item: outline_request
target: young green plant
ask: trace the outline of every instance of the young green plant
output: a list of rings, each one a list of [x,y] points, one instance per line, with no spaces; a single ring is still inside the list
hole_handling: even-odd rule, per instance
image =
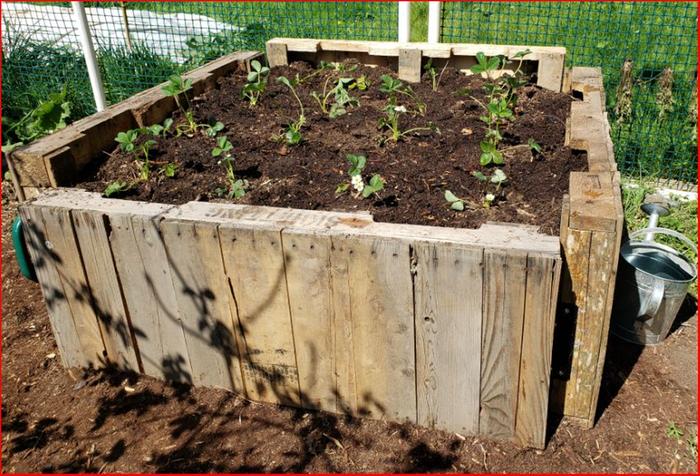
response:
[[[177,127],[178,136],[183,133],[190,136],[195,134],[199,126],[194,118],[194,114],[189,107],[189,101],[186,94],[192,87],[192,79],[184,79],[178,75],[172,75],[167,83],[162,89],[166,96],[173,96],[178,108],[183,115],[187,123],[185,127]],[[184,101],[185,106],[182,105]]]
[[[350,164],[350,168],[348,174],[350,178],[350,182],[345,182],[339,185],[336,190],[336,194],[342,194],[352,187],[355,191],[354,195],[357,199],[361,196],[363,198],[368,198],[383,190],[385,183],[383,179],[378,173],[371,176],[368,182],[365,182],[362,176],[362,172],[366,166],[366,156],[353,154],[348,154],[346,158]]]
[[[236,178],[233,166],[233,158],[230,152],[233,148],[233,146],[226,136],[221,136],[217,138],[217,145],[212,149],[211,153],[213,157],[221,157],[219,164],[223,165],[226,172],[226,179],[228,183],[227,189],[222,188],[218,188],[214,191],[220,196],[226,196],[229,198],[240,198],[245,195],[248,181]]]
[[[357,81],[353,78],[339,78],[335,86],[328,91],[328,84],[332,78],[328,77],[324,84],[323,91],[320,95],[314,91],[310,94],[318,103],[322,111],[331,118],[335,118],[346,113],[349,106],[359,106],[359,101],[350,95],[349,90]],[[330,96],[334,96],[334,101],[329,105]]]
[[[241,95],[248,100],[250,107],[255,107],[266,88],[270,70],[267,66],[263,66],[259,61],[255,60],[251,61],[251,69],[247,76],[247,84],[243,87]]]
[[[426,111],[426,104],[420,101],[410,87],[405,85],[399,80],[389,75],[384,74],[380,77],[381,83],[379,90],[384,93],[388,94],[390,97],[390,102],[396,104],[399,93],[400,94],[412,99],[416,102],[417,113],[420,115],[424,115]]]
[[[382,138],[382,142],[385,140],[390,139],[397,142],[403,137],[416,132],[423,131],[427,131],[440,132],[432,123],[429,123],[429,127],[415,127],[402,131],[400,128],[400,119],[401,115],[407,113],[407,107],[400,105],[396,105],[395,101],[392,98],[384,109],[384,116],[380,117],[378,126],[381,131],[385,129],[390,132],[390,136]]]
[[[306,121],[305,117],[303,104],[298,95],[294,87],[286,77],[280,76],[276,80],[289,88],[299,105],[300,111],[298,119],[288,124],[287,129],[283,136],[287,144],[292,145],[298,145],[302,140],[301,128],[302,128]]]

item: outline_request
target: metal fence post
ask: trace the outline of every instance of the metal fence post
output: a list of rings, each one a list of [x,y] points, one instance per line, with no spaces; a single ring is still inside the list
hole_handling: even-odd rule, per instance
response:
[[[441,14],[441,1],[430,1],[428,4],[428,37],[427,39],[429,43],[440,43]]]
[[[71,1],[75,22],[78,28],[82,48],[87,67],[97,111],[101,111],[106,108],[106,102],[103,84],[98,66],[95,52],[84,7],[82,3],[78,1]]]
[[[411,29],[410,22],[411,22],[410,15],[410,10],[411,6],[409,1],[398,1],[398,42],[409,42]]]

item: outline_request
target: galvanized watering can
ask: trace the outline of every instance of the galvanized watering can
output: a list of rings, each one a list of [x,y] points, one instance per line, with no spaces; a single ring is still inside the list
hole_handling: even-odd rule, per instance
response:
[[[697,266],[672,247],[654,241],[654,235],[661,234],[676,238],[685,244],[697,254],[697,248],[693,242],[680,233],[672,230],[652,226],[629,234],[629,240],[622,247],[618,281],[613,312],[612,333],[627,341],[643,345],[660,343],[665,339],[686,296],[689,284],[697,278]]]

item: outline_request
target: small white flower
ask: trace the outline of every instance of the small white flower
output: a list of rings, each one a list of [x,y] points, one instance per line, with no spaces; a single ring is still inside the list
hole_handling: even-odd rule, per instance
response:
[[[494,201],[495,199],[495,195],[491,193],[487,193],[485,197],[485,200],[490,203]]]
[[[407,112],[407,110],[405,106],[395,106],[394,109],[396,112],[400,112],[405,113]]]
[[[351,177],[351,183],[354,189],[358,192],[362,192],[364,188],[364,183],[362,178],[360,174],[358,174]]]

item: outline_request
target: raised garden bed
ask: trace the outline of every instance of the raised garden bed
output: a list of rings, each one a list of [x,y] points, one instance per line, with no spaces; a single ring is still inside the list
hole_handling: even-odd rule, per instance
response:
[[[566,265],[562,297],[578,307],[570,385],[566,388],[568,413],[589,420],[602,367],[622,217],[599,71],[585,68],[565,70],[563,48],[531,48],[521,63],[515,55],[525,47],[411,44],[272,39],[268,44],[269,86],[254,109],[239,95],[254,53],[237,53],[192,72],[191,108],[198,122],[223,123],[233,149],[236,179],[247,180],[246,193],[232,204],[213,190],[228,188],[223,167],[211,152],[217,141],[200,133],[154,140],[151,176],[123,193],[127,200],[102,198],[99,193],[65,189],[44,193],[21,207],[32,254],[65,365],[100,365],[108,361],[158,377],[233,389],[253,399],[417,423],[463,433],[509,438],[534,446],[544,446],[555,313],[561,268],[560,239]],[[134,156],[115,148],[116,133],[161,122],[175,112],[175,127],[183,122],[182,111],[158,86],[12,154],[12,172],[23,197],[36,196],[42,188],[72,185],[99,192],[113,180],[134,180]],[[492,176],[494,168],[478,165],[486,127],[478,118],[485,80],[457,72],[475,66],[478,52],[511,58],[507,68],[521,68],[536,84],[519,88],[514,120],[502,125],[505,187],[472,176],[478,169]],[[395,142],[375,125],[392,93],[378,90],[393,69],[404,82],[419,81],[429,59],[441,78],[435,92],[429,79],[393,95],[407,98],[399,123],[404,130],[424,126]],[[346,113],[331,120],[308,95],[346,76],[369,79],[370,88],[350,90],[360,104],[348,104]],[[307,112],[300,145],[273,139],[299,112],[288,87],[275,78],[315,75],[296,88]],[[366,155],[365,183],[376,173],[384,179],[384,189],[364,200],[349,185],[347,154]],[[456,212],[444,198],[448,188],[463,201],[464,212]],[[317,68],[320,61],[341,61],[345,71]],[[155,170],[175,164],[175,178]],[[345,182],[349,190],[336,194],[336,188]],[[424,114],[410,110],[425,104]]]

